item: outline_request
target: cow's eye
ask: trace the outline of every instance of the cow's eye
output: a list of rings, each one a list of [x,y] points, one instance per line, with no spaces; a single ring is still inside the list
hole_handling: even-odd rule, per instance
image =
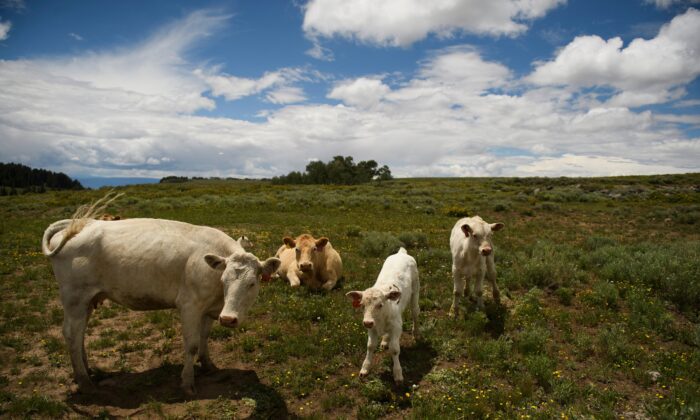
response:
[[[253,288],[255,285],[255,283],[250,283],[248,286],[249,289]]]
[[[377,307],[379,309],[381,309],[383,306],[383,304],[378,304]]]

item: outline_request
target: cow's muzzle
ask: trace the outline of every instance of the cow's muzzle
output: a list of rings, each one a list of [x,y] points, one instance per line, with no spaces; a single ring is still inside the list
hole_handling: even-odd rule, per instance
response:
[[[238,317],[234,316],[220,316],[219,319],[220,324],[226,327],[232,328],[237,326],[238,324]]]

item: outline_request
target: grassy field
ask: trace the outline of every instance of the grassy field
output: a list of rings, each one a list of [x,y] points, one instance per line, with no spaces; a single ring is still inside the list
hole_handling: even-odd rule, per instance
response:
[[[197,376],[198,397],[187,400],[179,389],[182,349],[179,318],[175,311],[132,312],[108,301],[91,316],[86,344],[90,366],[101,391],[95,395],[77,394],[60,328],[63,315],[49,261],[40,252],[41,233],[53,221],[69,217],[77,206],[102,197],[106,191],[54,192],[0,198],[0,416],[224,418],[266,417],[357,418],[698,418],[700,414],[700,174],[687,175],[582,179],[403,179],[359,186],[274,186],[260,181],[196,181],[180,184],[131,186],[118,190],[125,193],[108,211],[126,217],[160,217],[216,227],[235,237],[244,233],[254,241],[253,253],[262,259],[273,255],[285,236],[307,232],[328,237],[344,259],[345,275],[338,289],[325,293],[294,289],[279,281],[264,285],[245,328],[231,330],[215,325],[210,340],[211,354],[220,372]],[[421,281],[421,340],[416,341],[409,332],[410,318],[406,313],[401,358],[406,383],[400,389],[393,385],[390,356],[378,352],[369,378],[357,378],[367,339],[360,315],[343,294],[373,285],[384,258],[403,244],[418,261]],[[495,236],[498,281],[503,297],[500,306],[492,302],[486,283],[486,310],[477,313],[469,303],[458,320],[448,318],[452,289],[448,233],[458,218],[467,214],[506,224]]]

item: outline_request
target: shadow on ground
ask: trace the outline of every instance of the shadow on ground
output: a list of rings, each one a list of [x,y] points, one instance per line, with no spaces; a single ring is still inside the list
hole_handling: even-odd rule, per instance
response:
[[[260,382],[256,373],[252,370],[222,369],[212,373],[196,375],[195,384],[198,393],[192,397],[186,397],[179,385],[181,365],[166,365],[142,372],[126,373],[98,373],[94,379],[98,385],[96,391],[91,393],[74,393],[68,396],[66,403],[79,414],[92,417],[96,414],[83,407],[89,406],[112,407],[119,409],[132,409],[136,411],[127,415],[138,414],[143,405],[152,403],[175,404],[189,401],[225,399],[245,406],[242,400],[255,401],[253,405],[248,404],[249,415],[243,417],[260,418],[289,418],[290,414],[283,398],[276,390]]]

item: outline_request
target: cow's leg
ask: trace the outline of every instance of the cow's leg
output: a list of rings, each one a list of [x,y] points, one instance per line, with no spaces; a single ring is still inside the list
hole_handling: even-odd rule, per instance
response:
[[[325,283],[323,283],[322,287],[324,290],[328,291],[332,290],[335,286],[338,280],[338,278],[337,273],[333,270],[329,270],[327,274],[327,279]]]
[[[474,293],[476,297],[477,309],[483,309],[483,281],[485,273],[485,269],[484,264],[479,266],[476,272],[474,286]]]
[[[200,334],[199,351],[198,358],[201,364],[203,370],[206,372],[217,370],[217,368],[211,360],[209,353],[208,346],[208,339],[212,326],[214,320],[208,316],[204,315],[202,318],[200,330]]]
[[[389,350],[389,354],[391,355],[393,363],[393,377],[396,385],[400,385],[403,383],[403,379],[402,370],[399,359],[400,349],[400,345],[401,327],[399,327],[397,332],[395,329],[390,335]]]
[[[367,352],[360,371],[360,376],[363,377],[369,373],[369,369],[371,365],[373,356],[377,345],[377,342],[379,338],[377,332],[373,329],[368,329],[368,335]]]
[[[453,302],[449,314],[453,317],[457,317],[459,312],[459,300],[464,294],[466,284],[465,279],[463,272],[459,269],[453,264],[452,268],[452,272],[454,284],[453,293]]]
[[[301,283],[301,281],[298,276],[295,268],[290,268],[287,273],[287,278],[292,288],[293,287],[299,287]]]
[[[411,301],[411,311],[413,324],[412,325],[412,332],[414,339],[418,339],[419,335],[418,324],[418,318],[420,313],[419,302],[419,284],[417,279],[416,279],[414,288],[412,292]]]
[[[81,390],[89,390],[95,388],[89,377],[86,353],[84,347],[84,337],[89,315],[89,301],[87,302],[63,302],[64,311],[63,334],[68,347],[73,368],[75,381]]]
[[[181,310],[181,315],[184,346],[184,364],[181,376],[182,381],[181,386],[186,394],[191,395],[195,395],[194,368],[194,357],[198,354],[201,335],[200,331],[202,315],[192,309],[184,306]]]
[[[389,346],[389,334],[387,333],[383,335],[382,336],[381,342],[380,344],[380,348],[382,351],[386,350]]]
[[[497,285],[496,278],[496,271],[495,267],[494,258],[491,254],[487,260],[487,267],[486,276],[491,286],[492,290],[492,295],[495,302],[500,302],[500,292]]]

